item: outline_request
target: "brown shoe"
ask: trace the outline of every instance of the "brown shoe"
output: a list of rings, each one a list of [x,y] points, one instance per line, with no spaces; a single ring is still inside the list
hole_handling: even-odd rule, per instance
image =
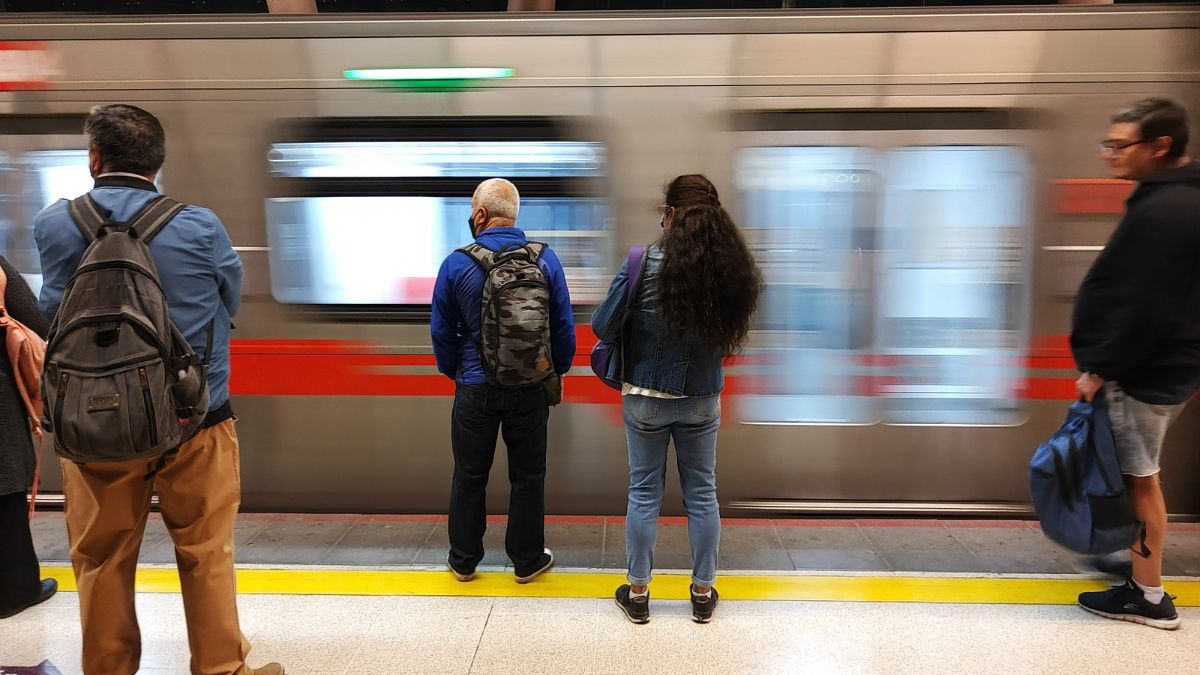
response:
[[[252,670],[253,675],[285,675],[285,669],[280,663],[273,662]]]

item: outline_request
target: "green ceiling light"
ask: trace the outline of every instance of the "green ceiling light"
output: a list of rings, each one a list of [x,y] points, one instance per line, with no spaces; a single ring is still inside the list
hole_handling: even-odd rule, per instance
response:
[[[432,67],[430,68],[388,68],[354,69],[344,71],[344,78],[351,80],[373,82],[385,86],[410,90],[431,91],[449,91],[465,89],[482,81],[509,78],[515,73],[512,68],[484,67]]]

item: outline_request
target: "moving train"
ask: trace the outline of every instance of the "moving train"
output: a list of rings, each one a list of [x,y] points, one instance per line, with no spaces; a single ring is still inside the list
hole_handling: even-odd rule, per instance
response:
[[[556,248],[566,268],[579,324],[576,366],[565,379],[565,400],[551,415],[546,501],[548,513],[622,514],[628,472],[618,395],[592,377],[586,361],[594,339],[586,321],[630,245],[654,240],[662,186],[678,173],[707,173],[753,246],[768,283],[748,346],[729,362],[719,449],[719,494],[725,514],[1027,515],[1026,463],[1037,444],[1058,426],[1073,395],[1074,366],[1066,342],[1072,293],[1116,223],[1131,185],[1107,179],[1097,151],[1112,112],[1145,95],[1167,95],[1200,112],[1200,8],[1139,6],[1018,9],[348,16],[0,18],[0,247],[36,288],[41,272],[29,225],[38,208],[89,189],[81,118],[96,102],[129,102],[155,112],[168,128],[168,158],[159,182],[167,194],[212,208],[222,217],[245,264],[244,296],[232,344],[234,405],[240,419],[244,509],[314,512],[444,512],[450,485],[449,419],[454,384],[436,372],[428,331],[429,295],[440,260],[470,237],[464,224],[472,189],[484,177],[507,176],[522,190],[521,227]],[[1200,410],[1188,409],[1169,436],[1164,465],[1169,510],[1200,515]],[[503,449],[497,454],[488,506],[504,513],[507,500]],[[61,488],[57,467],[45,463],[43,494]],[[664,505],[680,513],[677,486]]]

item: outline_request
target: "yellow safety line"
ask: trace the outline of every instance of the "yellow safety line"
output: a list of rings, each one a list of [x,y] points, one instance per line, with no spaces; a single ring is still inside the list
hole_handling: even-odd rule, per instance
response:
[[[786,576],[720,576],[717,585],[724,600],[793,600],[994,604],[1074,604],[1080,592],[1107,588],[1104,581],[1072,578],[790,575]],[[621,573],[551,572],[529,584],[516,584],[511,573],[482,572],[470,583],[457,582],[447,571],[405,571],[270,569],[239,569],[238,592],[245,594],[445,596],[583,598],[608,598],[625,579]],[[137,591],[153,593],[178,593],[180,589],[177,571],[165,568],[140,568],[137,573]],[[656,575],[653,585],[654,597],[666,599],[686,599],[689,580],[685,575]],[[1176,606],[1200,606],[1200,580],[1168,581],[1167,590],[1177,596]],[[43,566],[43,573],[57,579],[63,591],[76,591],[75,580],[69,566]]]

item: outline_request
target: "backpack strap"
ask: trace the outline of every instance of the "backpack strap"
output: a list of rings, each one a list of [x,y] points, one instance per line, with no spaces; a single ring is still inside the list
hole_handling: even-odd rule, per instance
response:
[[[627,272],[628,278],[625,297],[627,310],[632,309],[637,295],[637,289],[646,264],[645,246],[639,245],[631,246],[628,256]]]
[[[621,319],[621,331],[619,339],[622,347],[619,351],[620,361],[620,380],[624,382],[625,366],[625,355],[624,342],[628,335],[624,328],[629,321],[637,296],[637,291],[646,263],[646,247],[642,245],[635,245],[630,248],[627,259],[627,269],[628,277],[624,300],[624,312]]]
[[[108,221],[108,216],[102,214],[101,210],[89,193],[85,194],[72,200],[68,204],[68,211],[73,221],[84,237],[88,245],[97,238],[98,230]]]
[[[495,263],[496,252],[478,243],[472,243],[470,245],[457,249],[465,254],[481,267],[485,275],[491,270]]]
[[[531,261],[535,264],[538,264],[540,258],[547,246],[547,244],[540,242],[535,242],[531,241],[526,244],[525,249],[529,252]]]
[[[151,200],[130,222],[130,229],[134,230],[139,238],[144,244],[149,245],[153,238],[187,205],[164,195]]]
[[[483,271],[486,285],[486,276],[494,265],[496,252],[476,242],[466,246],[456,249],[469,257]],[[490,383],[494,378],[494,374],[488,365],[481,340],[476,338],[472,331],[466,330],[467,336],[475,348],[480,358],[480,362]],[[479,329],[482,331],[482,321]]]

